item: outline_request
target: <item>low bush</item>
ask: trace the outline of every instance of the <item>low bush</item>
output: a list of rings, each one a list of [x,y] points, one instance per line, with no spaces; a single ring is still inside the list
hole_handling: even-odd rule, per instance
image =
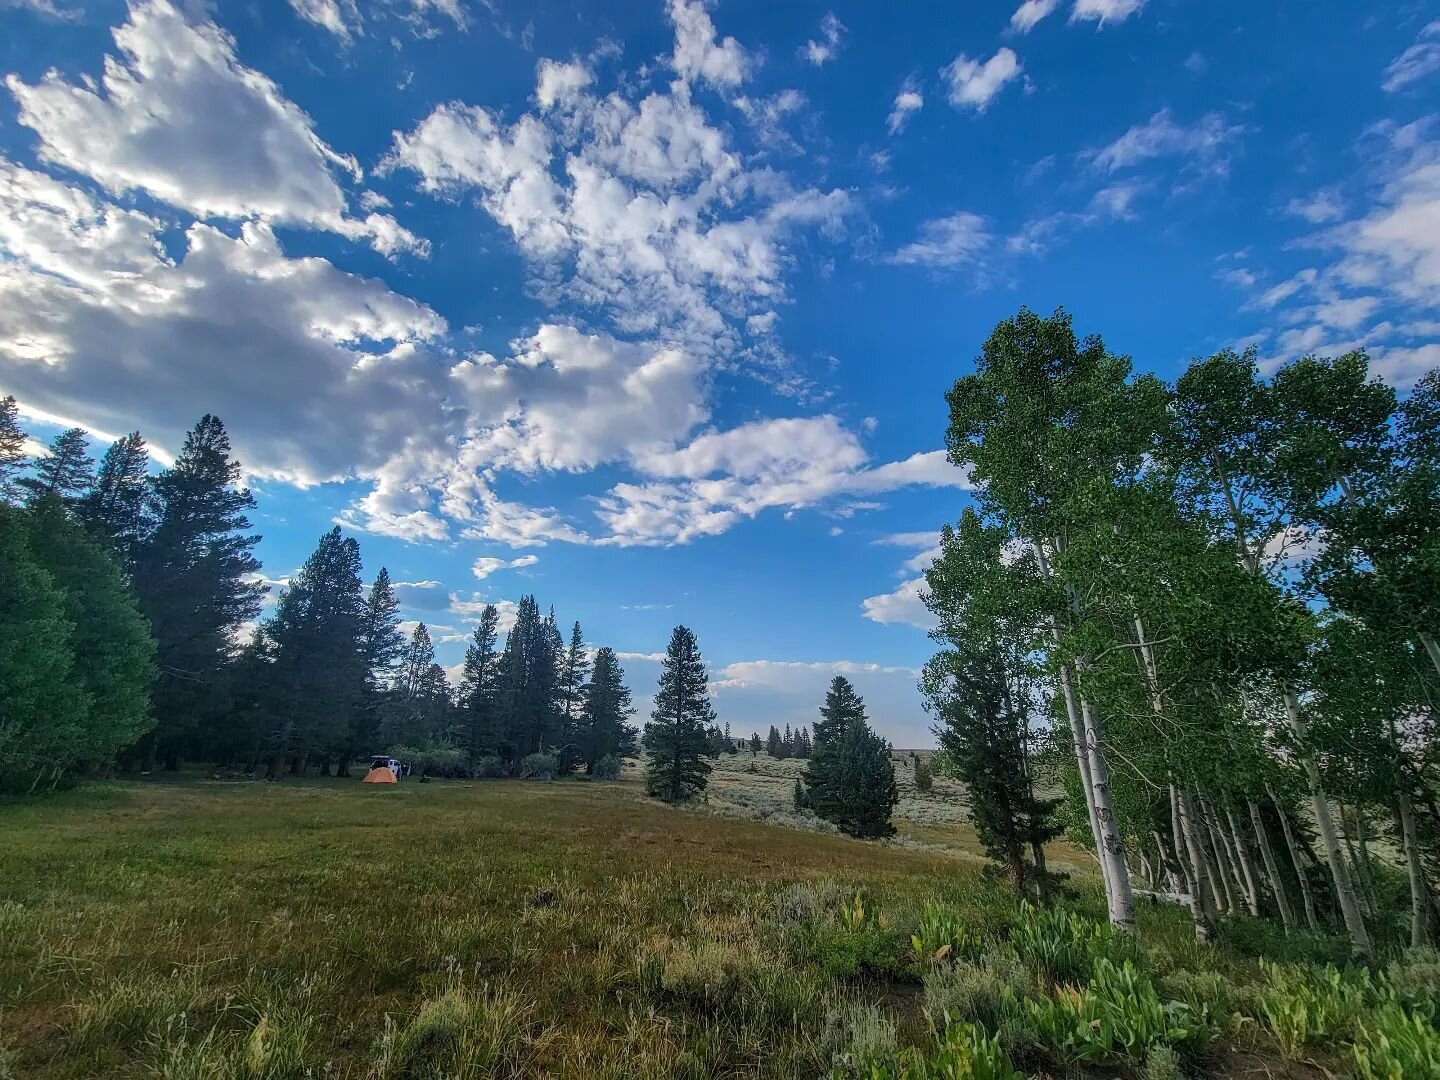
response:
[[[1013,953],[994,951],[977,964],[936,965],[924,974],[924,1010],[933,1031],[938,1035],[957,1023],[973,1023],[1000,1034],[1005,1045],[1013,1052],[1031,1048],[1035,1040],[1022,1002],[1033,989],[1028,972]]]
[[[1381,976],[1382,985],[1389,995],[1410,1008],[1421,1011],[1432,1021],[1440,1018],[1440,953],[1431,948],[1410,949],[1391,964]]]
[[[1088,1064],[1124,1057],[1143,1061],[1153,1045],[1162,1044],[1181,1050],[1198,1051],[1218,1033],[1208,1016],[1183,1002],[1162,1001],[1152,981],[1127,960],[1118,966],[1105,958],[1096,959],[1092,980],[1086,988],[1061,987],[1052,997],[1027,1002],[1031,1020],[1043,1043],[1063,1060]]]
[[[936,1050],[928,1052],[912,1047],[898,1055],[891,1054],[867,1059],[858,1067],[851,1065],[848,1071],[837,1067],[832,1077],[858,1077],[864,1080],[1026,1080],[1025,1075],[1016,1069],[997,1038],[989,1036],[982,1029],[966,1024],[958,1024],[948,1029]]]
[[[413,775],[447,778],[468,778],[470,774],[469,762],[464,752],[448,745],[413,746],[397,745],[390,748],[386,754],[411,767]]]
[[[730,1002],[737,993],[748,962],[740,950],[732,946],[712,941],[705,941],[697,944],[676,946],[665,955],[658,986],[669,997],[696,1007],[721,1005]]]
[[[559,763],[555,755],[548,753],[533,753],[521,758],[519,773],[520,778],[543,780],[552,780],[559,774]]]
[[[979,958],[987,943],[985,938],[965,925],[953,908],[931,902],[925,905],[915,932],[911,936],[912,947],[918,959],[924,962],[954,962],[960,960],[974,961]]]
[[[1355,1041],[1352,1051],[1357,1080],[1407,1080],[1424,1077],[1440,1077],[1440,1033],[1422,1012],[1406,1009],[1400,1002],[1392,1000],[1356,1020]]]
[[[1358,1018],[1374,993],[1374,986],[1367,972],[1342,971],[1329,965],[1323,968],[1308,966],[1282,965],[1261,961],[1264,982],[1254,993],[1254,1007],[1257,1018],[1289,1057],[1298,1057],[1309,1047],[1330,1044],[1351,1038]]]
[[[833,1077],[871,1077],[874,1065],[893,1060],[897,1050],[897,1035],[894,1021],[874,1004],[855,1002],[846,1002],[827,1010],[821,1036],[822,1052],[829,1057]]]
[[[410,1019],[398,1022],[388,1016],[371,1072],[375,1080],[402,1080],[467,1076],[505,1078],[527,1075],[533,1048],[528,1029],[528,1009],[515,995],[500,991],[480,991],[457,985],[424,1002]]]
[[[616,780],[620,778],[622,765],[621,760],[617,755],[609,754],[597,760],[591,774],[597,780]]]
[[[1134,960],[1136,952],[1133,942],[1118,935],[1110,924],[1091,919],[1057,907],[1042,909],[1022,901],[1009,935],[1010,943],[1020,957],[1052,987],[1061,984],[1083,984],[1090,976],[1093,967],[1100,958],[1121,964]]]

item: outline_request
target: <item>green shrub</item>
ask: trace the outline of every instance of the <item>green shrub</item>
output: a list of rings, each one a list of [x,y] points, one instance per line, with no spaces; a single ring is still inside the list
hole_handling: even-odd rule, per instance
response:
[[[827,1011],[821,1037],[822,1052],[827,1053],[835,1077],[870,1076],[869,1069],[894,1060],[897,1046],[897,1036],[894,1021],[874,1004],[858,1002],[846,1002]]]
[[[1184,1080],[1180,1056],[1176,1050],[1166,1044],[1151,1044],[1145,1059],[1145,1080]]]
[[[1160,980],[1160,986],[1167,997],[1184,1002],[1197,1012],[1221,1020],[1237,1011],[1239,1003],[1234,982],[1217,972],[1207,971],[1196,972],[1182,970],[1174,972]]]
[[[1033,1025],[1044,1043],[1065,1060],[1092,1064],[1120,1057],[1143,1060],[1152,1045],[1162,1043],[1183,1050],[1199,1049],[1217,1034],[1208,1017],[1182,1002],[1162,1001],[1152,981],[1128,961],[1118,966],[1106,959],[1096,959],[1091,984],[1083,989],[1063,987],[1051,997],[1026,1003]]]
[[[925,906],[915,933],[911,935],[911,944],[917,958],[923,962],[953,962],[963,959],[972,961],[978,958],[986,946],[984,937],[968,929],[953,909],[929,901]]]
[[[621,773],[621,759],[613,754],[608,754],[597,760],[591,774],[596,780],[619,780]]]
[[[1425,1077],[1440,1077],[1440,1034],[1428,1018],[1417,1011],[1409,1011],[1397,1001],[1390,1001],[1356,1020],[1355,1043],[1352,1049],[1357,1080],[1408,1080]]]
[[[403,745],[393,746],[387,751],[388,755],[411,767],[412,772],[419,777],[425,775],[444,778],[468,778],[472,773],[465,753],[451,746],[441,744],[437,745],[409,746]]]
[[[1015,920],[1011,927],[1009,940],[1018,955],[1052,986],[1063,984],[1081,984],[1088,978],[1097,960],[1103,958],[1119,963],[1127,962],[1135,958],[1135,946],[1127,939],[1121,938],[1110,924],[1086,918],[1060,908],[1039,909],[1022,900]]]
[[[1264,982],[1254,994],[1257,1017],[1287,1055],[1297,1058],[1306,1047],[1333,1043],[1350,1038],[1357,1020],[1375,990],[1367,972],[1343,972],[1333,966],[1321,968],[1275,964],[1261,960]]]
[[[1012,1051],[1029,1048],[1034,1042],[1026,1012],[1021,1003],[1031,989],[1028,973],[1012,953],[991,952],[977,965],[963,964],[933,966],[924,975],[924,1010],[933,1030],[939,1034],[956,1023],[973,1023],[1000,1034],[1005,1045]]]
[[[948,1030],[938,1048],[929,1054],[917,1048],[908,1049],[898,1056],[891,1054],[862,1061],[859,1065],[835,1069],[834,1077],[858,1077],[862,1080],[1026,1080],[1025,1075],[1016,1070],[997,1038],[987,1036],[983,1030],[968,1024],[956,1024]]]
[[[503,759],[494,755],[487,755],[478,757],[471,767],[470,774],[474,779],[486,779],[503,778],[510,775],[509,767]]]
[[[533,753],[521,758],[519,773],[521,778],[544,780],[553,780],[559,773],[559,763],[555,755],[548,753]]]
[[[457,985],[424,1002],[412,1018],[398,1023],[388,1016],[374,1060],[372,1075],[376,1080],[442,1080],[449,1077],[518,1077],[527,1074],[532,1043],[527,1028],[528,1009],[514,995],[501,991],[476,991]]]
[[[933,786],[934,773],[930,762],[925,758],[916,756],[914,764],[914,780],[917,791],[921,793],[927,793],[931,791]]]
[[[783,888],[775,897],[776,912],[782,921],[794,923],[817,919],[826,912],[836,908],[846,893],[838,884],[828,879],[818,884],[798,883]]]
[[[1387,993],[1412,1009],[1422,1011],[1432,1022],[1440,1016],[1440,953],[1430,948],[1410,949],[1387,968],[1379,979]]]
[[[676,947],[666,955],[660,978],[660,987],[666,995],[694,1006],[712,1006],[728,1002],[734,998],[740,986],[742,975],[747,966],[747,960],[735,947],[712,941],[706,941],[693,945]]]
[[[846,978],[864,974],[887,973],[898,974],[902,972],[900,935],[883,923],[873,903],[858,892],[838,903],[833,920],[805,917],[788,937],[800,961],[816,964],[832,977]],[[785,903],[809,908],[812,902],[803,891],[793,891]],[[818,896],[812,903],[820,903]]]

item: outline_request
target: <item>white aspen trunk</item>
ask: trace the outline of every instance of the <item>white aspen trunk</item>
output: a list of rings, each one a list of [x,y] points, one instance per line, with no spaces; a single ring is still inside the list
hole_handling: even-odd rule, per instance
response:
[[[1183,836],[1184,847],[1188,857],[1185,868],[1191,895],[1191,911],[1197,940],[1208,941],[1214,936],[1215,922],[1210,898],[1214,895],[1213,890],[1208,890],[1205,861],[1199,842],[1193,811],[1186,793],[1178,790],[1172,783],[1172,807],[1179,824],[1179,835]]]
[[[1125,844],[1120,834],[1110,797],[1108,764],[1103,752],[1103,741],[1099,723],[1088,700],[1081,692],[1080,707],[1086,734],[1086,750],[1089,761],[1095,808],[1103,843],[1100,853],[1102,862],[1106,865],[1111,887],[1108,903],[1111,924],[1124,933],[1133,934],[1136,928],[1134,896],[1125,859]]]
[[[1224,810],[1229,826],[1229,837],[1242,873],[1248,907],[1252,916],[1258,919],[1261,915],[1260,900],[1260,892],[1255,868],[1248,849],[1244,842],[1244,836],[1231,805],[1227,802]]]
[[[1254,798],[1247,799],[1249,812],[1266,871],[1285,932],[1288,936],[1294,932],[1294,915],[1274,854],[1259,806]]]
[[[1377,910],[1379,900],[1373,876],[1373,870],[1368,841],[1368,823],[1361,808],[1352,804],[1352,816],[1357,826],[1356,832],[1359,851],[1357,863],[1360,873],[1361,884],[1366,896],[1371,911]]]
[[[1111,889],[1107,866],[1102,856],[1103,838],[1093,794],[1088,756],[1085,749],[1085,738],[1078,707],[1072,673],[1068,664],[1062,664],[1060,668],[1059,681],[1072,733],[1078,768],[1102,879],[1108,899]]]
[[[1222,823],[1216,813],[1208,795],[1202,792],[1196,792],[1211,839],[1213,849],[1222,873],[1228,902],[1232,913],[1240,911],[1240,904],[1236,902],[1236,896],[1244,898],[1244,888],[1237,871],[1233,853],[1227,841]]]
[[[1425,650],[1438,674],[1440,674],[1440,643],[1430,633],[1422,632],[1419,636]]]
[[[1275,806],[1281,822],[1282,830],[1301,891],[1303,905],[1309,929],[1314,932],[1320,928],[1308,879],[1286,811],[1272,790],[1267,787],[1267,791],[1272,802]]]
[[[1370,937],[1364,922],[1354,888],[1336,832],[1335,826],[1318,768],[1312,756],[1303,748],[1307,734],[1307,726],[1300,712],[1298,701],[1288,687],[1283,694],[1290,726],[1301,746],[1300,758],[1309,783],[1314,811],[1329,867],[1339,901],[1344,922],[1352,942],[1352,954],[1357,960],[1368,961],[1374,955]]]
[[[1340,820],[1340,833],[1353,875],[1352,879],[1362,915],[1373,915],[1375,911],[1373,896],[1367,888],[1365,882],[1365,872],[1354,842],[1356,818],[1353,809],[1348,810],[1345,804],[1341,803],[1339,812]]]
[[[1418,845],[1417,830],[1409,793],[1402,782],[1398,796],[1399,822],[1403,849],[1406,860],[1412,907],[1411,946],[1416,949],[1429,944],[1428,921],[1428,891]]]
[[[1207,860],[1207,871],[1213,884],[1218,881],[1217,904],[1221,907],[1222,913],[1228,916],[1234,914],[1238,909],[1228,870],[1228,863],[1213,826],[1205,822],[1202,810],[1201,815],[1204,831],[1200,838]],[[1201,803],[1197,795],[1196,804]]]

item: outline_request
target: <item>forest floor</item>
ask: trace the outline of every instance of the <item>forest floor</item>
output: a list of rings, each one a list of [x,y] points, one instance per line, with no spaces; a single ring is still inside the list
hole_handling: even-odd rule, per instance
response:
[[[909,945],[927,904],[941,903],[977,939],[1001,942],[1017,912],[1013,893],[986,878],[973,857],[873,843],[654,803],[635,782],[440,781],[381,787],[338,778],[234,783],[183,774],[91,784],[38,801],[0,806],[0,1077],[366,1078],[823,1076],[848,1055],[894,1045],[932,1045],[938,1002],[934,963]],[[1182,911],[1147,907],[1141,912],[1142,968],[1161,981],[1190,973],[1213,981],[1209,994],[1258,977],[1257,963],[1235,947],[1195,946]],[[1256,1024],[1236,1022],[1186,1067],[1192,1075],[1319,1076],[1306,1061],[1329,1061],[1326,1049],[1303,1048],[1288,1062]],[[1017,1063],[1041,1076],[1077,1075],[1064,1057],[1013,1031]],[[1021,993],[1057,994],[1006,945]],[[1094,887],[1082,882],[1070,906],[1093,916],[1101,913]],[[1099,1074],[1141,1076],[1141,1063],[1120,1053]],[[848,922],[837,913],[863,889],[866,917]],[[732,758],[716,776],[715,804],[732,785]],[[940,832],[959,823],[933,820],[912,826]]]

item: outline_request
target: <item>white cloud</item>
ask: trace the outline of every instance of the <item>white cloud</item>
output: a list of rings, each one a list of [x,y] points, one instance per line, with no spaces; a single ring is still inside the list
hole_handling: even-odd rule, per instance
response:
[[[290,5],[298,16],[330,32],[347,44],[356,36],[362,33],[363,21],[353,0],[289,0]]]
[[[1429,23],[1421,30],[1416,43],[1408,48],[1387,66],[1382,87],[1386,92],[1397,92],[1440,70],[1440,19]]]
[[[594,76],[590,69],[581,61],[559,62],[549,59],[542,59],[537,66],[537,78],[536,99],[542,109],[547,110],[557,105],[571,102],[593,82]]]
[[[1011,29],[1021,33],[1027,33],[1039,22],[1051,14],[1060,5],[1060,0],[1024,0],[1011,16],[1010,23]]]
[[[1344,204],[1337,191],[1332,188],[1326,188],[1315,192],[1308,197],[1291,199],[1286,205],[1286,212],[1314,224],[1323,224],[1339,220],[1344,216]]]
[[[534,565],[539,562],[539,557],[535,555],[526,555],[509,560],[493,557],[477,557],[472,564],[472,572],[477,579],[483,580],[499,570],[522,568]]]
[[[108,57],[99,88],[71,83],[54,70],[33,86],[10,74],[5,82],[19,105],[19,121],[37,132],[41,159],[89,176],[114,193],[139,190],[202,217],[253,218],[326,230],[354,239],[364,239],[386,255],[409,250],[424,255],[427,245],[386,215],[353,218],[336,174],[358,182],[363,174],[355,160],[330,148],[316,133],[309,116],[284,97],[273,81],[236,60],[233,38],[210,22],[192,24],[169,0],[143,0],[131,7],[128,21],[113,32],[120,57]]]
[[[920,225],[920,238],[906,245],[888,257],[888,261],[901,264],[947,268],[978,264],[994,242],[984,217],[970,212],[961,211],[942,218],[925,221]]]
[[[888,128],[892,135],[899,134],[909,121],[910,115],[923,107],[924,99],[920,89],[912,81],[908,80],[895,97],[887,122]]]
[[[1007,47],[1001,47],[990,59],[982,61],[961,54],[940,72],[948,84],[947,96],[951,104],[957,107],[970,107],[981,113],[1008,83],[1020,75],[1022,68],[1014,51]]]
[[[1122,22],[1138,12],[1144,7],[1146,0],[1075,0],[1070,18],[1070,22],[1083,21],[1095,21],[1102,26],[1107,22]]]
[[[865,618],[881,624],[905,624],[928,630],[936,626],[937,622],[933,615],[925,605],[922,596],[926,588],[924,577],[916,577],[905,581],[891,592],[868,597],[862,601],[861,607]]]
[[[748,77],[751,61],[745,51],[732,36],[717,40],[718,35],[703,0],[670,0],[668,14],[675,28],[676,38],[671,63],[675,71],[688,82],[705,81],[718,88],[734,88]]]
[[[835,58],[841,47],[841,41],[846,28],[832,12],[827,12],[821,21],[819,40],[812,39],[800,48],[799,55],[814,65],[820,66]]]
[[[1110,173],[1132,168],[1156,158],[1178,156],[1187,159],[1187,169],[1201,175],[1224,174],[1228,169],[1228,160],[1223,151],[1245,130],[1242,126],[1229,124],[1223,115],[1217,112],[1205,114],[1192,128],[1177,124],[1169,108],[1157,112],[1146,122],[1132,127],[1108,146],[1082,153],[1081,158],[1098,171]]]
[[[470,621],[478,621],[485,607],[493,605],[497,610],[498,619],[497,628],[499,634],[507,634],[517,621],[518,604],[509,600],[490,601],[477,594],[472,594],[468,599],[452,592],[449,598],[448,612],[460,619]]]
[[[7,8],[22,9],[42,17],[59,20],[77,21],[83,17],[83,13],[79,9],[67,7],[49,0],[0,0],[0,10]]]

